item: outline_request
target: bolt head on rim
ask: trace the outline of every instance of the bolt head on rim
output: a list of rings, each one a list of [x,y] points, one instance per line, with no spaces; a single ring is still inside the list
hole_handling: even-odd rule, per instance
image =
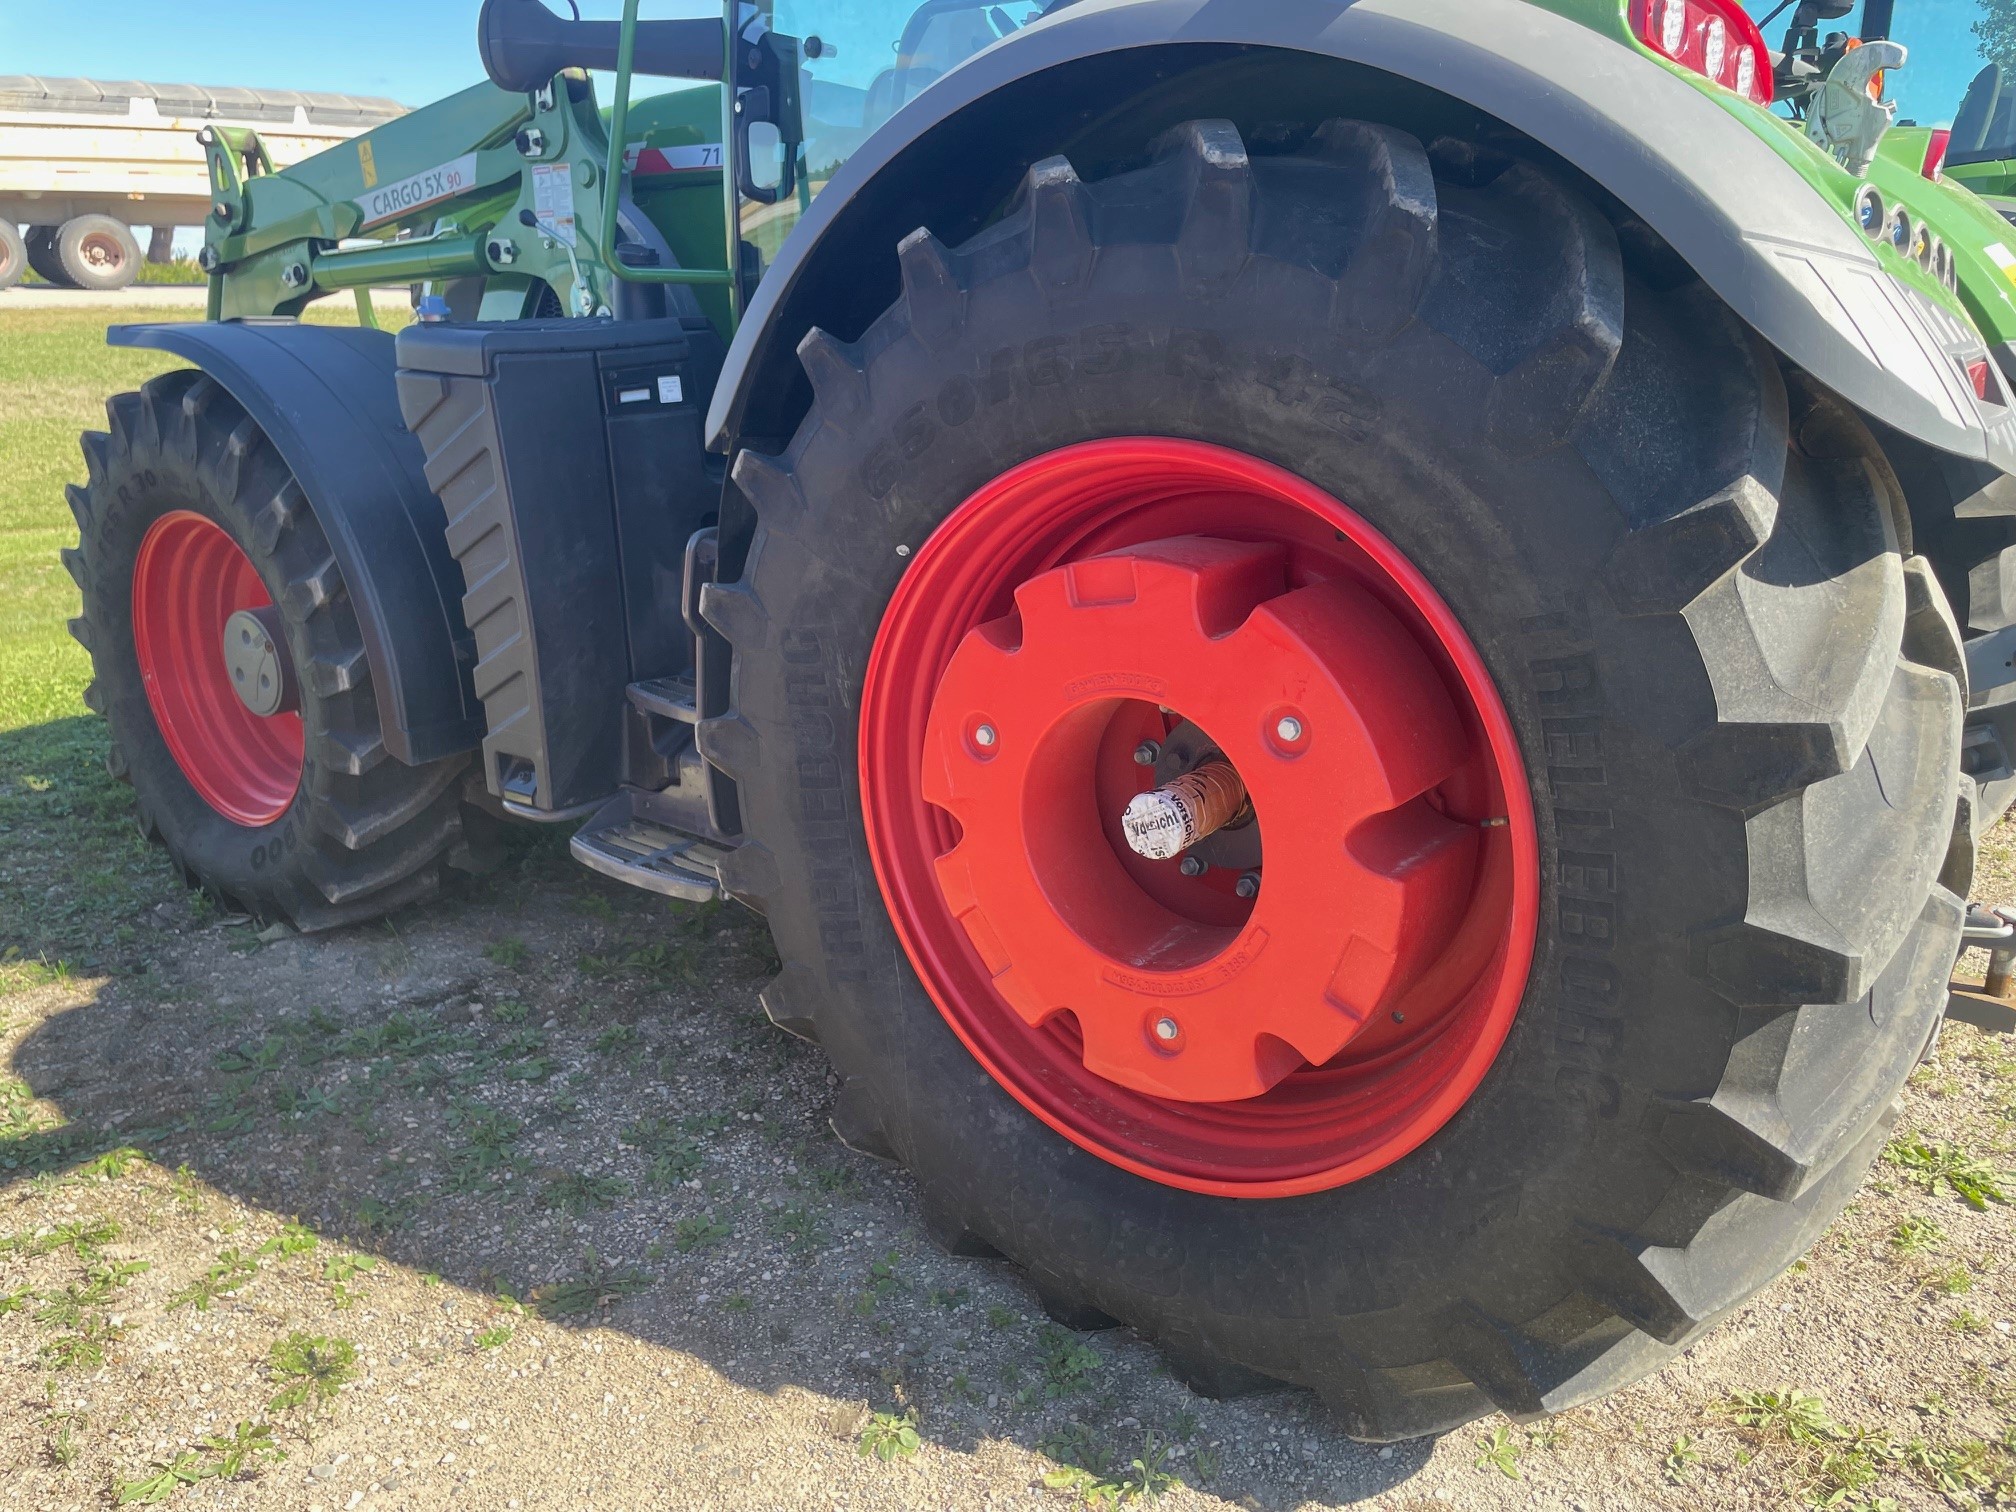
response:
[[[304,731],[294,703],[295,680],[277,609],[250,558],[220,525],[195,511],[179,510],[163,515],[150,526],[136,554],[132,587],[133,645],[146,697],[161,737],[188,783],[208,805],[234,824],[254,828],[270,824],[288,811],[299,788],[305,751]],[[271,713],[260,713],[251,698],[266,702],[278,690]],[[271,681],[260,689],[262,667]]]
[[[862,785],[871,854],[904,949],[948,1023],[1005,1089],[1058,1132],[1116,1164],[1166,1183],[1225,1195],[1270,1196],[1334,1186],[1379,1169],[1432,1135],[1474,1090],[1510,1028],[1530,961],[1538,904],[1537,847],[1520,753],[1490,677],[1448,608],[1392,544],[1322,490],[1255,458],[1198,443],[1147,439],[1090,443],[1034,459],[975,494],[920,548],[893,596],[871,656],[861,712]],[[1130,799],[1153,788],[1164,741],[1200,729],[1248,787],[1253,826],[1265,826],[1265,865],[1151,861],[1129,852],[1116,821]]]

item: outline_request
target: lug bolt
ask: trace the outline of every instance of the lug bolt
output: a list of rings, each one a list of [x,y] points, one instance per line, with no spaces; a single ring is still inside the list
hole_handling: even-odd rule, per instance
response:
[[[976,744],[983,748],[992,748],[997,744],[998,734],[994,727],[988,724],[982,724],[974,731],[974,739]]]
[[[1298,742],[1303,738],[1304,728],[1300,720],[1292,716],[1284,716],[1279,721],[1276,728],[1276,734],[1283,743],[1293,744]]]
[[[1164,1016],[1156,1021],[1155,1028],[1155,1033],[1158,1039],[1166,1043],[1174,1042],[1180,1036],[1180,1026],[1173,1018]]]
[[[1240,876],[1235,885],[1235,892],[1240,898],[1249,900],[1257,897],[1260,890],[1261,879],[1259,871],[1248,871]]]
[[[1138,766],[1153,766],[1158,760],[1162,750],[1156,741],[1148,740],[1138,745],[1133,753],[1133,760]]]
[[[1185,855],[1179,863],[1179,871],[1183,876],[1192,878],[1204,875],[1209,869],[1207,862],[1195,855]]]

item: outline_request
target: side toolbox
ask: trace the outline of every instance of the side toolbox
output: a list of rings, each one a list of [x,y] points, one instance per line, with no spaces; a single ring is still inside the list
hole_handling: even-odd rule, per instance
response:
[[[398,335],[398,394],[404,421],[423,446],[427,479],[445,509],[448,544],[465,577],[463,610],[477,650],[473,686],[485,709],[484,770],[490,791],[523,817],[555,820],[582,816],[628,786],[654,791],[704,776],[687,752],[692,719],[655,717],[637,703],[636,688],[687,689],[695,683],[696,639],[686,614],[690,549],[717,518],[721,483],[701,444],[702,418],[719,361],[718,338],[674,320],[565,320],[413,325]]]

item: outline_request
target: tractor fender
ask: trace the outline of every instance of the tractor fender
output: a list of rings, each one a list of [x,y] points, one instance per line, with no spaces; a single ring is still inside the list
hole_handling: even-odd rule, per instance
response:
[[[1790,360],[1872,416],[1933,447],[2016,471],[2016,411],[1988,420],[1965,378],[1964,359],[1986,349],[1968,323],[1887,274],[1861,232],[1807,183],[1789,156],[1805,147],[1772,142],[1699,88],[1617,40],[1523,0],[1079,0],[963,62],[906,104],[841,167],[794,230],[747,308],[709,415],[709,445],[725,451],[744,434],[774,430],[776,396],[800,381],[790,364],[797,343],[826,313],[843,264],[886,255],[912,230],[937,191],[917,180],[959,174],[984,180],[997,159],[1041,160],[1097,104],[1080,98],[1104,62],[1129,78],[1183,70],[1187,50],[1203,62],[1244,49],[1278,49],[1359,64],[1439,92],[1502,121],[1579,168],[1658,232],[1718,295]],[[1148,51],[1131,70],[1125,54]],[[1348,95],[1335,113],[1353,113]]]
[[[471,680],[473,645],[462,610],[463,576],[447,545],[444,510],[424,479],[422,447],[403,425],[396,400],[394,342],[389,334],[367,329],[251,321],[117,326],[107,332],[110,345],[159,349],[187,360],[215,378],[266,433],[298,480],[328,539],[357,616],[389,753],[415,766],[477,748],[485,731]]]

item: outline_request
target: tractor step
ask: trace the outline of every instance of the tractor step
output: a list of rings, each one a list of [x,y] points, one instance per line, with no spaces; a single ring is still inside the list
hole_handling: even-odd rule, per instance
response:
[[[636,815],[633,797],[625,792],[607,802],[572,839],[569,850],[578,862],[608,877],[656,893],[693,902],[712,902],[721,895],[718,869],[729,848]]]
[[[654,679],[630,684],[626,691],[630,703],[641,711],[664,719],[695,725],[701,718],[695,682],[689,675]]]

